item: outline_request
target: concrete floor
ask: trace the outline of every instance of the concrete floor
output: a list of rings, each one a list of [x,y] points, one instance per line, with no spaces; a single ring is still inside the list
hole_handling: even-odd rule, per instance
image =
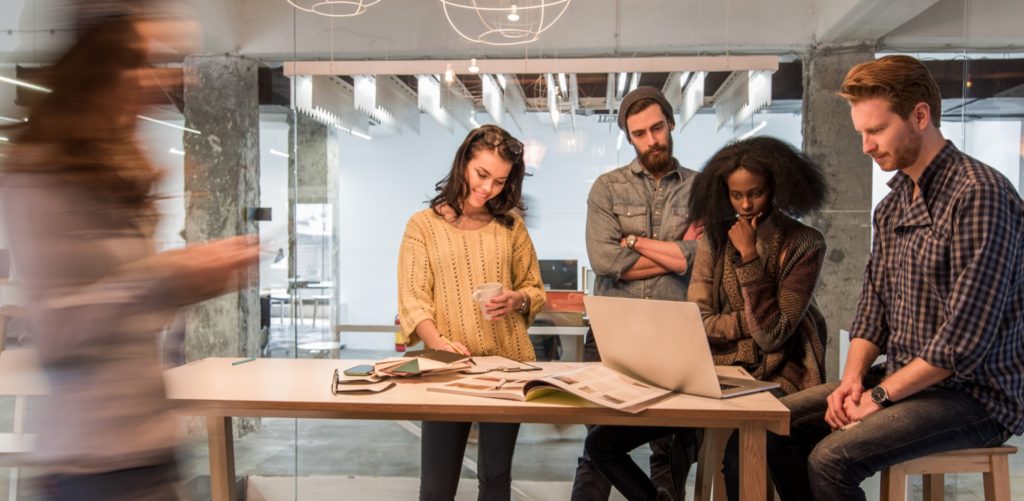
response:
[[[318,420],[312,419],[269,419],[262,419],[258,429],[235,441],[237,475],[248,478],[242,490],[253,500],[392,500],[417,499],[419,462],[419,422]],[[515,500],[567,500],[584,431],[583,426],[524,425],[516,449],[513,470]],[[181,453],[184,499],[208,500],[209,484],[205,433],[198,431],[187,435]],[[318,341],[326,336],[322,321],[315,329],[307,323],[296,328],[277,323],[275,318],[267,353],[276,357],[296,357],[296,345],[309,341]],[[983,500],[981,475],[947,475],[946,499]],[[471,443],[467,448],[458,500],[471,500],[476,498],[475,471],[476,445]],[[1010,458],[1013,499],[1024,501],[1024,452]],[[0,397],[0,431],[8,431],[12,428],[13,397]],[[381,358],[395,355],[394,351],[340,350],[341,358]],[[10,469],[0,468],[0,500],[8,495]],[[36,499],[31,480],[21,482],[19,499]],[[864,483],[870,499],[877,499],[877,481],[877,477]],[[633,455],[640,465],[646,464],[647,448],[642,448]],[[298,350],[300,358],[323,356],[327,353]],[[1010,443],[1024,450],[1024,439],[1015,436]],[[910,489],[920,500],[920,484],[918,480]],[[188,427],[198,428],[193,418]],[[691,471],[690,488],[692,493],[693,475]]]

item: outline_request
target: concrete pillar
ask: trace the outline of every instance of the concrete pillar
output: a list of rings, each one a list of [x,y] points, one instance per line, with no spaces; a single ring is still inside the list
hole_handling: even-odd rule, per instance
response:
[[[257,234],[256,223],[247,219],[246,209],[259,206],[259,111],[256,61],[234,56],[189,56],[184,63],[185,86],[184,93],[186,125],[201,134],[184,133],[186,211],[185,236],[188,243],[200,242],[245,234]],[[204,302],[189,310],[186,327],[186,357],[189,361],[211,356],[259,356],[260,314],[257,277],[252,277],[251,287]]]
[[[322,124],[301,113],[293,114],[290,141],[296,145],[296,150],[289,173],[289,184],[295,188],[289,192],[289,221],[291,249],[290,276],[306,279],[311,279],[318,276],[337,284],[339,236],[337,211],[339,146],[338,135],[340,131]],[[321,204],[324,216],[330,218],[331,226],[327,228],[330,234],[316,253],[307,253],[297,248],[294,231],[296,224],[295,204]],[[338,286],[327,292],[332,298],[326,308],[329,327],[341,323],[338,296]],[[335,331],[335,341],[339,339]]]
[[[836,95],[848,70],[857,64],[874,58],[873,51],[863,48],[839,50],[816,50],[807,55],[803,65],[804,92],[802,122],[803,150],[822,166],[833,195],[822,212],[808,219],[809,223],[822,231],[829,247],[816,293],[816,299],[826,319],[829,331],[826,352],[826,368],[829,380],[837,379],[843,369],[839,365],[839,330],[849,330],[852,324],[861,287],[864,267],[870,254],[872,167],[871,159],[862,153],[861,142],[853,128],[847,102]]]

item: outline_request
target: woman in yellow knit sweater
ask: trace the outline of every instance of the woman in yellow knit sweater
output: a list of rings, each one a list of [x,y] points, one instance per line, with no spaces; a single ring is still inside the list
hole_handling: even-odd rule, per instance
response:
[[[472,130],[458,149],[449,174],[436,185],[437,195],[430,202],[430,207],[413,215],[407,225],[399,253],[399,312],[402,331],[411,344],[421,339],[428,348],[460,352],[467,355],[498,355],[523,362],[536,359],[526,329],[545,301],[536,253],[522,218],[513,211],[523,209],[521,197],[525,168],[522,143],[498,126],[486,125]],[[420,500],[452,500],[455,495],[471,423],[422,423]],[[519,424],[480,423],[478,473],[480,500],[510,500],[511,464]],[[503,291],[485,304],[487,317],[471,296],[474,286],[487,283],[502,283]]]

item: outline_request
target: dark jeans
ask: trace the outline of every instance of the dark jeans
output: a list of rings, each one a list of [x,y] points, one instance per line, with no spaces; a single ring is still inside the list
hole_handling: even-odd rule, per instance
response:
[[[671,499],[682,501],[685,497],[685,482],[690,463],[685,458],[685,443],[679,447],[673,446],[673,438],[670,433],[650,442],[651,452],[650,462],[651,478],[659,491],[661,491]],[[578,458],[578,464],[575,474],[571,497],[571,501],[607,501],[611,491],[611,484],[592,462],[585,448],[582,456]],[[583,362],[601,361],[600,355],[591,330],[586,336],[584,345]],[[686,470],[681,473],[672,468],[686,462]],[[588,425],[588,440],[595,427]]]
[[[590,457],[592,465],[629,500],[652,500],[669,498],[680,500],[685,499],[685,480],[691,465],[696,461],[703,433],[701,429],[685,428],[629,426],[606,426],[602,425],[593,427],[588,434],[585,445],[586,454]],[[669,490],[657,486],[654,478],[649,478],[643,470],[634,462],[628,453],[642,444],[665,438],[671,439],[670,469],[667,480],[671,486]],[[673,476],[679,480],[673,483]]]
[[[865,500],[865,495],[859,486],[864,479],[889,466],[915,458],[955,449],[996,446],[1006,441],[1010,435],[977,400],[963,392],[934,386],[878,411],[864,419],[860,424],[844,431],[832,431],[823,418],[827,407],[826,398],[839,384],[828,383],[784,397],[782,401],[791,411],[791,435],[787,437],[768,433],[767,452],[770,472],[782,500]],[[869,390],[880,382],[881,374],[872,370],[864,380],[864,387]]]
[[[179,480],[176,462],[172,459],[167,462],[158,465],[119,470],[96,474],[68,475],[52,475],[43,477],[41,481],[44,499],[53,501],[178,501],[177,484]]]
[[[472,422],[422,422],[420,501],[446,501],[454,499],[457,489],[468,436]],[[516,423],[479,423],[478,474],[479,490],[478,501],[508,501],[511,497],[511,467],[515,444],[520,425]]]

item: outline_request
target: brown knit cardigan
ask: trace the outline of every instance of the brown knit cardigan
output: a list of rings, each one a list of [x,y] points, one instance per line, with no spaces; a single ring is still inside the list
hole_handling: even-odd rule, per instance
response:
[[[759,258],[740,264],[738,252],[728,240],[719,256],[714,256],[706,239],[700,240],[687,298],[700,308],[716,365],[741,365],[757,379],[779,383],[783,392],[789,394],[824,382],[824,345],[827,333],[825,321],[812,296],[823,262],[826,247],[822,233],[774,210],[757,228],[756,246]]]

